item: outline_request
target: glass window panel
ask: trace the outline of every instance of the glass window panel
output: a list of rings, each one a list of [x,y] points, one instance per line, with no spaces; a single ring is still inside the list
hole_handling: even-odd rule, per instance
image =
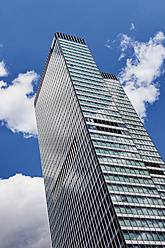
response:
[[[127,212],[128,214],[132,214],[133,210],[133,207],[132,209],[128,207],[127,208]],[[131,210],[132,210],[132,211],[131,212]]]
[[[159,237],[157,233],[153,233],[152,232],[153,238],[155,241],[159,241]]]
[[[163,234],[159,233],[159,237],[160,241],[164,241],[164,237]]]
[[[121,213],[123,213],[124,215],[125,211],[125,207],[120,207]]]
[[[125,225],[127,226],[131,226],[131,224],[129,220],[130,219],[125,219]]]
[[[135,236],[134,232],[129,232],[130,238],[132,240],[136,239],[135,238]]]

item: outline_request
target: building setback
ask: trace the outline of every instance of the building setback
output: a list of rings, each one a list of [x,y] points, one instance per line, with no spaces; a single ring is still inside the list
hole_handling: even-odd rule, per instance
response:
[[[35,100],[35,107],[41,158],[45,187],[51,236],[53,248],[72,247],[92,248],[97,247],[155,248],[165,247],[165,176],[164,163],[132,105],[115,75],[100,72],[84,40],[76,37],[59,33],[55,34]]]

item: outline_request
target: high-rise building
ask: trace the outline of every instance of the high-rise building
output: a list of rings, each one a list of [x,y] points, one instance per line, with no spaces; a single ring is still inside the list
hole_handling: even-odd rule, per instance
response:
[[[165,165],[132,105],[115,75],[100,72],[86,44],[86,40],[59,33],[55,33],[38,91],[36,96],[35,103],[39,142],[45,187],[52,243],[52,247],[67,247],[72,248],[80,247],[85,248],[103,247],[154,248],[165,247]]]

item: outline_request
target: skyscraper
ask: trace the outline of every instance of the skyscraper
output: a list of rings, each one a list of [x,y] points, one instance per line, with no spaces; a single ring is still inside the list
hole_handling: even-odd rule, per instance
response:
[[[40,150],[45,186],[52,243],[52,247],[93,247],[129,247],[152,248],[165,247],[165,176],[164,163],[115,75],[100,72],[84,40],[73,36],[55,33],[35,101],[35,106]]]

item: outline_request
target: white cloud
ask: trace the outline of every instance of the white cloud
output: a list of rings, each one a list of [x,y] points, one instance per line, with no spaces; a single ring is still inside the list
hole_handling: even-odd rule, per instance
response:
[[[5,248],[17,247],[18,248],[51,248],[50,240],[50,236],[49,232],[47,214],[45,198],[43,182],[43,178],[33,178],[19,174],[18,174],[8,179],[0,179],[0,218],[1,222],[0,241],[0,247]]]
[[[131,23],[130,30],[136,30],[134,23]]]
[[[127,49],[131,42],[131,38],[128,36],[124,34],[119,34],[119,38],[121,39],[120,43],[120,47],[123,53],[126,49]]]
[[[153,38],[151,37],[148,42],[141,42],[132,40],[129,36],[123,35],[124,36],[121,41],[121,51],[125,51],[129,43],[129,47],[133,48],[133,55],[126,60],[126,65],[121,71],[119,77],[120,81],[124,86],[125,91],[132,102],[136,110],[141,118],[144,119],[146,116],[146,103],[153,104],[159,97],[159,86],[156,80],[163,72],[163,63],[165,59],[165,48],[163,45],[165,38],[164,34],[162,32],[158,32]]]
[[[7,72],[6,66],[3,60],[0,62],[0,77],[3,77],[8,75],[8,70]],[[0,46],[1,48],[1,43]]]
[[[14,79],[10,85],[6,86],[6,82],[0,81],[0,119],[4,124],[5,122],[6,126],[14,132],[21,132],[23,133],[25,137],[34,136],[37,134],[35,117],[33,104],[34,102],[34,95],[33,84],[37,81],[39,77],[37,73],[33,71],[29,71],[27,72],[22,74],[20,73],[17,78]]]
[[[110,41],[109,39],[108,39],[105,44],[105,45],[107,48],[111,48]]]
[[[125,53],[121,53],[119,58],[118,61],[119,61],[123,58],[125,57]]]
[[[0,82],[0,88],[5,87],[7,86],[7,82],[6,84],[2,79]]]

